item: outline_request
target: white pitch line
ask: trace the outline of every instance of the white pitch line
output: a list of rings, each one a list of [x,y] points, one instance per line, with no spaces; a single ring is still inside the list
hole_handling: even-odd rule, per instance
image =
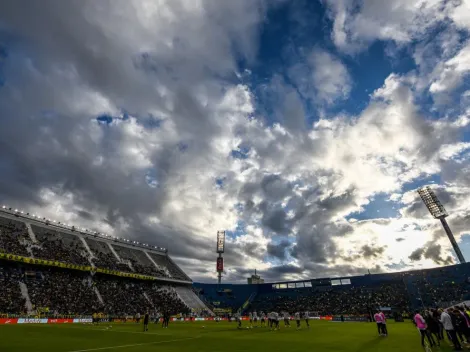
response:
[[[197,337],[178,339],[160,341],[145,343],[133,344],[116,346],[106,347],[97,348],[80,350],[68,351],[69,352],[83,352],[96,351],[112,349],[124,348],[129,347],[133,347],[147,345],[160,344],[165,343],[182,341],[196,339],[200,337],[201,336],[197,336]]]

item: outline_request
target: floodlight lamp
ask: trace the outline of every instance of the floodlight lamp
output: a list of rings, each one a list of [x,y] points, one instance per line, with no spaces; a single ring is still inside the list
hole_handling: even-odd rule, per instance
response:
[[[425,204],[432,216],[437,219],[444,218],[448,216],[448,214],[446,210],[437,197],[433,191],[429,186],[427,186],[417,190],[422,200]]]

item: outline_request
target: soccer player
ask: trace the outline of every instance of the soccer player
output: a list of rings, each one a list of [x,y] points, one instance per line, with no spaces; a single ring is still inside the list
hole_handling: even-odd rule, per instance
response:
[[[162,327],[164,328],[168,328],[170,317],[170,315],[168,311],[167,311],[163,313],[163,320]]]
[[[273,323],[272,325],[273,319],[273,312],[270,312],[267,314],[268,326],[272,331]]]
[[[150,317],[148,312],[146,312],[144,316],[144,332],[148,331],[148,326]]]
[[[155,324],[158,324],[160,320],[161,316],[159,312],[158,311],[155,315]]]
[[[279,314],[276,312],[271,312],[270,314],[271,326],[271,330],[277,330],[277,329],[279,325],[279,320],[278,322]]]
[[[240,329],[242,328],[242,320],[241,315],[238,311],[235,315],[236,320],[238,323],[238,324],[237,328]]]
[[[378,332],[379,336],[386,336],[384,335],[383,324],[383,318],[380,311],[378,310],[374,315],[374,320],[376,321],[377,327]]]
[[[256,327],[258,327],[258,318],[257,313],[255,310],[253,313],[253,319]]]
[[[386,317],[385,315],[381,310],[379,314],[381,315],[382,319],[382,330],[384,335],[387,336],[388,336],[388,332],[386,322]]]
[[[290,315],[289,313],[285,311],[283,314],[284,320],[284,326],[286,327],[290,327]]]
[[[295,314],[295,318],[297,326],[297,330],[300,330],[301,328],[301,321],[300,312],[296,312]]]
[[[283,318],[282,315],[276,312],[275,315],[276,330],[280,329],[280,322]]]
[[[309,320],[309,311],[306,311],[304,314],[305,321],[308,329],[309,327],[310,329]]]
[[[413,319],[413,320],[421,334],[421,343],[424,348],[424,341],[426,336],[432,348],[435,344],[435,342],[431,334],[429,333],[427,324],[426,324],[425,320],[417,310]]]
[[[251,311],[249,314],[250,329],[251,328],[253,328],[253,315]]]
[[[266,326],[266,314],[263,312],[261,312],[261,326],[264,327]]]
[[[141,317],[140,313],[136,313],[135,317],[136,323],[137,324],[141,323],[140,322]]]

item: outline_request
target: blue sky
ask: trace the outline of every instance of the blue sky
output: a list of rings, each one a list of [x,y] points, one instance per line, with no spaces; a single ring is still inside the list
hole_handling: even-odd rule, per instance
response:
[[[0,166],[5,176],[0,182],[0,201],[68,223],[169,248],[175,259],[197,280],[214,281],[214,238],[218,230],[227,230],[226,281],[240,281],[256,267],[267,279],[294,279],[364,273],[366,268],[376,272],[428,267],[456,263],[451,248],[438,223],[427,213],[415,190],[430,183],[450,213],[449,222],[469,258],[470,180],[470,2],[450,3],[443,0],[338,0],[304,1],[272,0],[209,1],[173,0],[155,2],[150,0],[84,1],[31,3],[25,0],[7,1],[0,3],[0,139],[1,143]]]

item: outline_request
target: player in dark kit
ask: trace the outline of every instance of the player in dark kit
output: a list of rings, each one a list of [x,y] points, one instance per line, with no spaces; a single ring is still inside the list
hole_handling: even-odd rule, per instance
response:
[[[146,312],[144,318],[144,332],[148,331],[148,326],[150,317],[148,312]]]
[[[163,315],[163,322],[162,327],[164,328],[168,328],[169,323],[170,319],[170,314],[167,312],[166,311]]]

